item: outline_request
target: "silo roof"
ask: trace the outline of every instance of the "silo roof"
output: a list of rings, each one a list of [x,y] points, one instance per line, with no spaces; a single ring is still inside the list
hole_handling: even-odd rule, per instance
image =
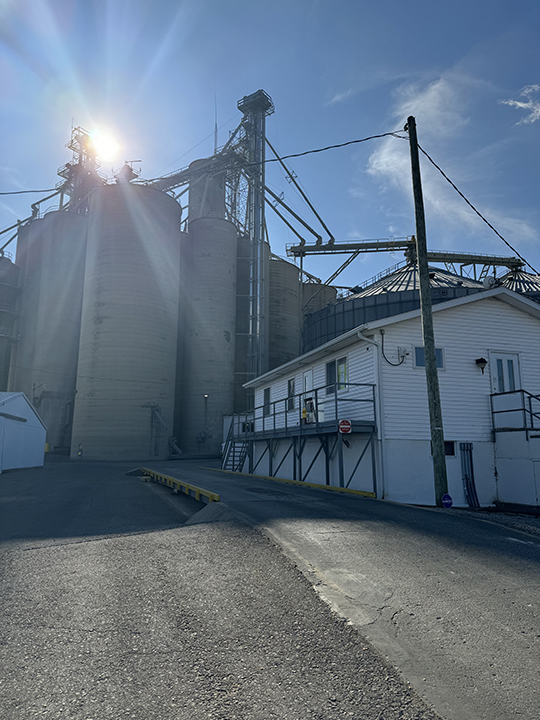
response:
[[[419,289],[419,277],[417,264],[408,264],[403,267],[383,277],[372,283],[359,292],[347,297],[347,300],[390,292],[399,292]],[[443,269],[429,266],[431,287],[454,287],[458,286],[468,288],[483,288],[482,283],[467,277],[455,274]]]
[[[540,293],[540,276],[531,274],[519,269],[509,272],[499,279],[499,285],[519,293],[529,293],[531,292]]]

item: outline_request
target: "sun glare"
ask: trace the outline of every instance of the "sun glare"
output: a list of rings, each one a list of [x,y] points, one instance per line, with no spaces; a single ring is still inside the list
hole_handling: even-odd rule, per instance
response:
[[[103,161],[107,162],[115,160],[121,148],[117,141],[111,136],[106,134],[99,130],[95,131],[96,132],[91,133],[92,143],[96,151],[97,156]]]

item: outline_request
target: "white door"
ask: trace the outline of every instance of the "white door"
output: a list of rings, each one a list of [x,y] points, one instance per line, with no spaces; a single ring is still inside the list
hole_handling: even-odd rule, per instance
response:
[[[496,428],[519,428],[524,427],[525,419],[523,411],[523,402],[522,393],[515,393],[514,391],[521,389],[521,382],[519,362],[519,357],[517,353],[506,353],[490,352],[490,369],[492,389],[492,393],[513,393],[508,395],[496,396],[493,399],[494,420]]]
[[[313,391],[313,370],[311,369],[303,372],[303,392],[302,415],[305,421],[309,422],[313,421],[314,405],[312,389]]]
[[[517,353],[499,353],[493,352],[490,354],[491,370],[492,392],[497,393],[511,392],[516,390],[521,389],[521,382],[519,364],[519,357]]]

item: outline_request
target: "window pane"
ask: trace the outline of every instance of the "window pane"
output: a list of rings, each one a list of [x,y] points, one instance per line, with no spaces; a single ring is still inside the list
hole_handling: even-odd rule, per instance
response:
[[[503,363],[502,359],[498,358],[496,362],[497,362],[498,388],[499,392],[505,392],[505,386],[503,368]]]
[[[290,411],[295,409],[295,397],[294,399],[295,391],[295,379],[288,379],[288,394],[287,409]]]
[[[415,347],[415,363],[416,367],[425,367],[425,358],[424,347]],[[442,369],[444,365],[443,360],[443,353],[442,348],[435,348],[436,360],[436,368]]]
[[[337,362],[337,371],[338,389],[342,389],[346,387],[347,377],[347,371],[346,358],[340,358]]]
[[[507,360],[508,372],[508,377],[509,391],[515,391],[516,387],[515,386],[514,363],[514,361],[510,359]]]
[[[263,415],[267,416],[268,415],[270,414],[270,388],[265,388],[264,390],[263,411]]]
[[[336,364],[334,360],[326,364],[326,386],[327,384],[326,393],[327,395],[335,393],[336,371]]]

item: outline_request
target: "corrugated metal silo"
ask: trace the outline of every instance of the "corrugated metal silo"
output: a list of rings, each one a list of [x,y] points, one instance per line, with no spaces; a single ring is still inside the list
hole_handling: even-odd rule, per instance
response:
[[[269,366],[270,370],[293,359],[300,354],[300,308],[299,285],[299,270],[295,265],[275,257],[269,260]]]
[[[83,286],[87,221],[83,215],[64,211],[54,211],[22,228],[18,238],[17,260],[21,266],[23,288],[20,307],[19,340],[13,354],[9,385],[11,390],[24,392],[33,403],[48,429],[47,440],[52,449],[67,451],[69,447],[75,389]]]
[[[84,458],[142,460],[168,457],[168,438],[172,433],[176,367],[179,294],[180,236],[180,206],[172,197],[148,187],[119,184],[98,188],[90,199],[89,222],[76,396],[71,455],[76,456],[81,450]]]
[[[178,443],[183,452],[190,454],[220,453],[221,449],[223,416],[232,414],[234,399],[237,231],[233,224],[224,219],[203,217],[190,221],[188,234],[182,249],[182,284],[185,300],[183,357],[181,361],[182,372],[179,385],[181,411],[178,420]]]
[[[326,306],[330,302],[334,301],[337,296],[337,291],[335,287],[319,283],[303,283],[303,312],[304,316],[309,313],[315,312]]]
[[[520,269],[516,269],[509,272],[498,280],[501,285],[516,292],[521,293],[534,300],[540,301],[540,276],[528,273]]]
[[[418,271],[416,265],[409,264],[395,271],[390,272],[358,292],[343,299],[332,302],[309,314],[305,319],[303,329],[303,351],[307,352],[358,326],[368,322],[410,311],[420,307]],[[431,303],[436,303],[482,291],[483,284],[469,278],[456,275],[440,268],[430,267]]]
[[[2,255],[0,259],[0,392],[6,391],[8,387],[8,379],[12,346],[15,339],[14,330],[20,284],[20,267],[14,264],[9,257]]]
[[[208,159],[201,159],[195,161],[190,164],[189,169],[192,173],[189,186],[189,218],[190,222],[201,217],[207,217],[224,218],[225,210],[225,173],[223,172],[212,175],[204,171],[208,166]]]

